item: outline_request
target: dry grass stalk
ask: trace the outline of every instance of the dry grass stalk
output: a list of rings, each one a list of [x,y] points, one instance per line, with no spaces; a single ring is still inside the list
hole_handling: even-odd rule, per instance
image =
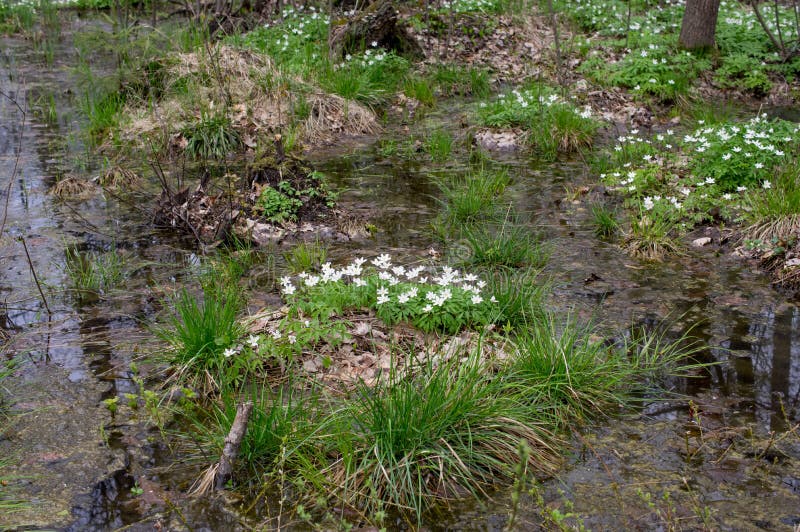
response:
[[[760,240],[764,242],[771,242],[773,238],[785,238],[794,235],[800,235],[800,214],[794,214],[779,217],[758,222],[744,229],[742,238],[745,240]]]

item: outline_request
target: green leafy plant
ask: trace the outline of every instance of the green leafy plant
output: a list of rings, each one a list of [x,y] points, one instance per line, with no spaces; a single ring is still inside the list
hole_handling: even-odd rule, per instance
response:
[[[282,180],[273,185],[267,184],[263,186],[255,203],[256,210],[269,221],[277,224],[289,221],[296,221],[299,213],[302,208],[310,204],[322,205],[330,208],[334,206],[338,195],[329,189],[323,175],[318,172],[311,172],[299,185],[287,180]]]
[[[668,38],[654,38],[647,42],[639,42],[637,48],[628,53],[618,62],[596,73],[597,76],[607,76],[608,83],[632,89],[636,93],[654,96],[662,101],[675,101],[679,95],[686,93],[692,81],[700,72],[711,68],[711,61],[692,52],[677,50],[673,42]],[[583,71],[589,72],[588,67],[584,66]]]
[[[742,88],[758,97],[767,94],[773,86],[760,61],[750,56],[742,54],[737,54],[723,57],[721,64],[715,72],[715,80],[718,85],[724,88]]]
[[[274,223],[281,223],[285,221],[294,221],[299,208],[303,206],[303,201],[297,197],[298,193],[291,185],[288,181],[281,181],[276,188],[267,185],[263,187],[256,202],[256,206],[260,213],[270,221]]]

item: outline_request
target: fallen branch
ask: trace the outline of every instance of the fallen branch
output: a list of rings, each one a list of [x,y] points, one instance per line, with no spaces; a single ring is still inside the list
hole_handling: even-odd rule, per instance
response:
[[[253,409],[253,404],[250,400],[238,405],[235,417],[230,430],[224,441],[224,447],[219,462],[209,467],[195,484],[189,492],[193,495],[203,495],[213,490],[224,490],[227,483],[231,478],[234,464],[238,455],[241,444],[246,432],[249,419]]]

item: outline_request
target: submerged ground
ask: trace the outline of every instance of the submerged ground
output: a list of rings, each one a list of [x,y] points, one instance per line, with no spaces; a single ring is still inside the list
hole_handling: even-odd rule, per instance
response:
[[[310,194],[263,195],[272,183],[265,169],[239,208],[253,219],[242,224],[262,237],[236,287],[250,295],[242,316],[285,310],[288,300],[279,278],[328,261],[341,268],[360,255],[371,260],[386,252],[406,265],[478,264],[476,247],[442,219],[459,179],[479,168],[506,173],[500,219],[546,243],[548,259],[517,257],[504,267],[518,271],[518,260],[536,264],[537,282],[548,283],[547,312],[597,324],[592,341],[615,345],[641,327],[662,330],[665,338],[699,341],[698,362],[714,364],[681,377],[666,377],[627,408],[604,403],[600,412],[560,428],[562,465],[550,475],[513,473],[480,495],[426,509],[420,521],[398,511],[332,499],[316,506],[299,486],[275,476],[239,475],[239,489],[205,496],[188,495],[191,485],[214,460],[184,412],[175,414],[166,398],[189,393],[158,355],[170,352],[160,334],[183,287],[194,292],[222,245],[213,239],[220,217],[200,197],[197,209],[165,211],[158,177],[192,167],[180,176],[193,186],[209,177],[231,188],[230,174],[243,172],[226,150],[205,170],[177,154],[190,148],[212,160],[214,143],[201,144],[193,118],[206,125],[215,108],[189,109],[178,104],[201,92],[194,85],[150,96],[146,106],[116,106],[120,127],[103,125],[89,95],[101,79],[118,74],[122,58],[84,35],[113,29],[109,17],[68,10],[49,22],[62,28],[54,39],[51,26],[3,39],[0,147],[4,192],[3,232],[0,236],[1,336],[8,375],[2,378],[4,418],[0,435],[0,528],[87,530],[341,528],[381,525],[388,529],[472,529],[719,530],[792,529],[800,524],[800,313],[791,284],[773,285],[792,272],[794,242],[752,237],[747,250],[780,257],[780,268],[733,254],[740,238],[729,228],[748,225],[731,196],[737,188],[715,190],[730,174],[696,175],[686,171],[688,152],[640,152],[630,159],[614,159],[614,145],[627,135],[648,140],[676,128],[675,138],[704,135],[704,107],[726,108],[718,124],[745,124],[765,102],[771,115],[797,120],[791,84],[781,85],[767,71],[754,92],[734,94],[708,72],[693,81],[695,104],[642,90],[637,82],[611,88],[569,66],[566,92],[538,85],[536,96],[569,102],[580,93],[573,115],[587,112],[601,123],[576,132],[567,146],[530,143],[531,122],[475,122],[501,95],[527,102],[514,88],[553,74],[552,33],[544,19],[498,18],[482,48],[449,26],[435,41],[440,55],[459,65],[486,67],[487,94],[473,78],[470,90],[437,91],[431,102],[410,80],[392,94],[355,91],[351,115],[339,82],[297,80],[291,65],[278,76],[242,52],[220,52],[220,66],[250,84],[252,109],[232,107],[236,146],[253,168],[283,168],[270,151],[270,166],[259,167],[253,153],[282,148],[315,169],[338,195],[334,206],[314,203],[318,217],[291,211],[291,201]],[[310,374],[332,390],[351,380],[376,378],[383,366],[379,347],[367,358],[337,351],[314,357],[324,342],[297,354],[298,374]],[[566,66],[579,51],[608,48],[585,18],[572,19],[560,14]],[[196,56],[152,66],[168,79],[210,77],[210,102],[226,99]],[[419,339],[403,325],[385,328],[372,312],[347,318],[370,324],[370,345],[363,339],[344,344],[361,356],[380,335]],[[685,203],[685,218],[669,218],[671,230],[646,240],[643,229],[672,193]],[[114,168],[128,169],[142,179],[131,202],[126,190],[101,185]],[[651,191],[626,197],[623,183],[598,177],[615,173],[614,163]],[[779,183],[777,162],[772,174],[745,176],[751,191]],[[287,48],[253,32],[250,38],[277,58]],[[615,214],[618,228],[602,234],[597,205]],[[667,161],[654,181],[649,166],[637,167],[643,155]],[[86,260],[101,269],[100,282],[85,284]],[[424,41],[432,38],[419,16],[408,24]],[[690,203],[679,190],[692,188],[686,198],[708,193],[716,204]],[[260,116],[254,95],[280,101]],[[194,382],[192,388],[211,404],[216,391]],[[54,194],[72,180],[81,183],[78,195]],[[284,363],[271,362],[265,373],[287,375]],[[797,149],[773,139],[773,151]],[[152,139],[162,137],[164,152],[156,154]],[[289,112],[296,118],[274,138]],[[124,148],[138,143],[140,151],[128,154]]]

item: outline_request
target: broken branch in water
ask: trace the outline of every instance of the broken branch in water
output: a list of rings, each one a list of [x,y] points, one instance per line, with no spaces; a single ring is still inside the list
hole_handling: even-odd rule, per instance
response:
[[[238,455],[240,447],[246,433],[248,422],[253,409],[253,401],[248,401],[238,405],[235,417],[230,430],[224,441],[223,451],[218,462],[207,469],[189,492],[194,495],[203,495],[213,490],[224,490],[227,483],[231,478],[234,464]]]

